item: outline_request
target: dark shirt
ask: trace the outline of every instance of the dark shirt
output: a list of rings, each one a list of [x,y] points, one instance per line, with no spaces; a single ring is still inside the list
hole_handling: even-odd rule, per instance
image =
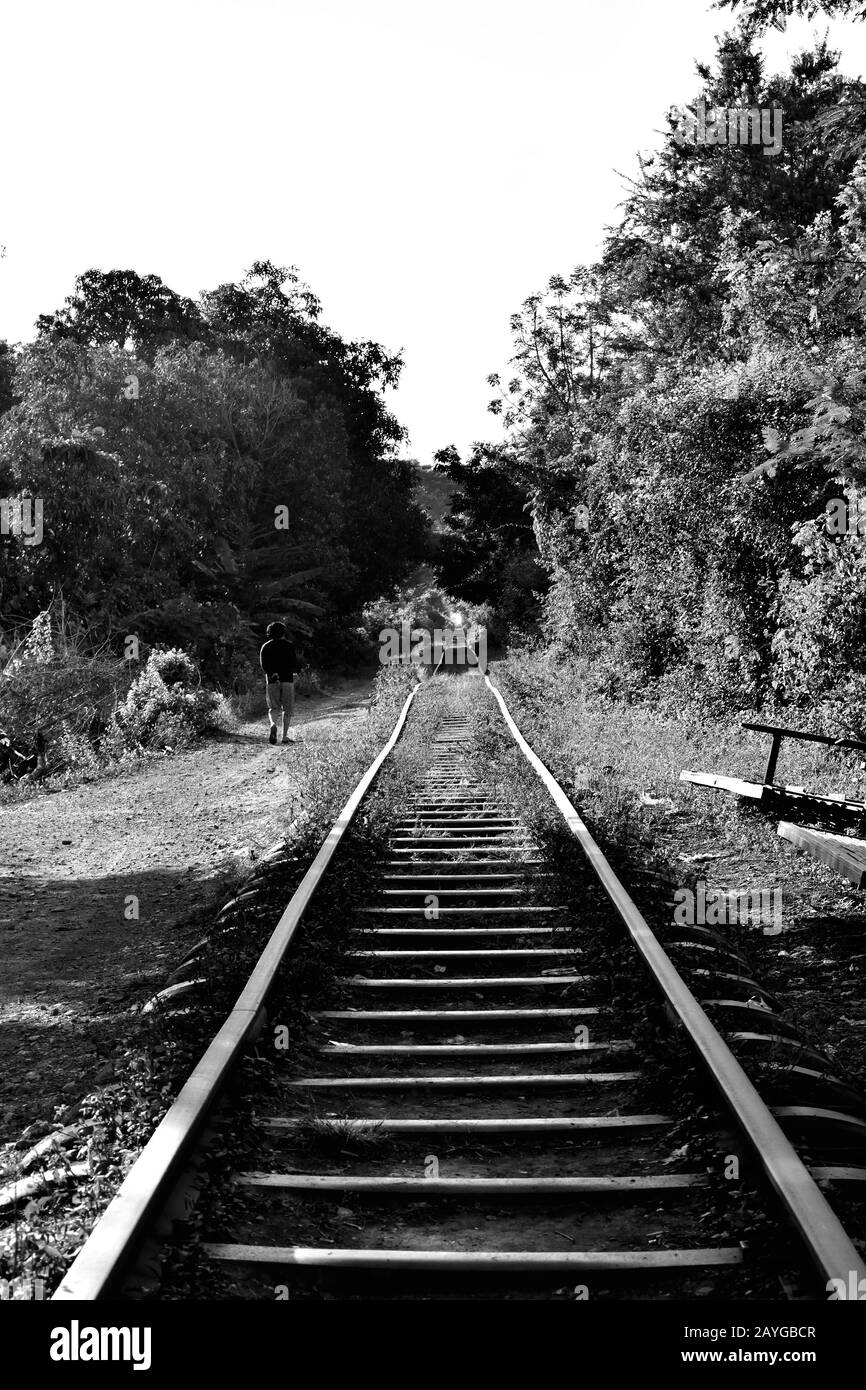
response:
[[[268,678],[278,678],[280,682],[292,682],[296,667],[296,655],[294,646],[289,640],[280,638],[268,640],[262,647],[260,653],[260,665]]]

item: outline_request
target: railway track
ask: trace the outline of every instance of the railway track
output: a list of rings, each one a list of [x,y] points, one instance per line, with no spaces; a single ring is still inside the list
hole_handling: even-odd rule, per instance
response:
[[[795,1292],[820,1296],[828,1278],[863,1277],[862,1261],[814,1179],[862,1181],[862,1171],[838,1165],[809,1174],[781,1125],[821,1121],[844,1130],[862,1144],[865,1116],[837,1106],[766,1106],[701,1004],[729,1005],[743,1039],[742,1009],[756,1037],[774,1038],[773,1012],[740,964],[725,954],[701,956],[705,998],[696,999],[604,859],[564,794],[524,744],[497,692],[503,716],[578,839],[610,905],[713,1084],[730,1123],[709,1163],[684,1160],[678,1117],[661,1104],[654,1064],[630,1035],[592,943],[593,921],[580,902],[563,905],[553,869],[511,797],[492,791],[473,757],[472,722],[461,700],[481,683],[438,677],[424,693],[431,736],[423,780],[395,810],[379,888],[351,925],[351,947],[336,987],[337,1004],[316,1011],[301,1072],[275,1059],[280,1079],[257,1112],[256,1168],[233,1172],[228,1198],[204,1227],[198,1254],[208,1274],[201,1296],[246,1298],[485,1297],[753,1297],[750,1251],[718,1196],[741,1160],[775,1215],[795,1230],[802,1262]],[[200,1065],[55,1294],[58,1299],[100,1298],[135,1285],[135,1261],[223,1088],[229,1062],[249,1041],[269,988],[261,981],[238,1001],[243,1016]],[[317,880],[327,870],[328,857],[304,879],[265,953],[270,969],[285,952]],[[711,933],[681,932],[685,947],[712,953]],[[345,830],[366,788],[341,819]]]

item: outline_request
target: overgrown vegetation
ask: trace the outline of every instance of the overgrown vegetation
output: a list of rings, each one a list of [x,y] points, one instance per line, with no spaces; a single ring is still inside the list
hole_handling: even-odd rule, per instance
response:
[[[132,663],[112,654],[106,643],[94,648],[90,634],[61,604],[39,613],[25,636],[0,667],[0,729],[39,731],[45,741],[46,760],[26,775],[26,782],[91,773],[147,753],[178,751],[205,733],[233,728],[236,719],[226,696],[203,687],[200,673],[190,654],[178,648],[153,648],[145,660]],[[7,783],[14,781],[14,773],[8,767],[4,773]]]
[[[177,648],[152,652],[144,668],[131,685],[123,702],[115,710],[102,743],[102,750],[175,749],[186,745],[198,734],[216,728],[230,728],[232,721],[231,711],[224,697],[197,687],[199,676],[193,661],[185,652]]]
[[[3,353],[10,387],[0,419],[0,499],[42,507],[41,529],[4,534],[0,551],[0,640],[61,598],[71,618],[87,629],[93,648],[121,656],[129,634],[148,646],[182,647],[193,655],[206,681],[236,691],[256,680],[255,653],[267,621],[280,618],[320,666],[357,658],[355,630],[362,605],[406,579],[423,554],[427,522],[413,500],[414,468],[397,456],[405,432],[384,404],[383,391],[398,382],[401,360],[373,342],[346,342],[321,323],[321,305],[293,271],[261,261],[240,284],[222,284],[195,303],[179,298],[159,278],[126,271],[87,271],[60,311],[40,316],[35,343]]]
[[[789,5],[747,3],[749,22],[721,40],[714,65],[700,63],[691,111],[772,110],[783,120],[780,152],[756,144],[682,138],[683,94],[677,93],[659,150],[643,157],[599,262],[552,278],[544,291],[531,295],[512,319],[515,353],[509,378],[492,377],[494,410],[507,426],[504,446],[480,445],[467,461],[444,449],[438,463],[457,485],[436,572],[446,588],[492,604],[506,629],[539,635],[566,664],[594,658],[606,691],[627,701],[676,695],[716,716],[741,709],[789,710],[790,721],[857,737],[864,731],[866,534],[857,508],[866,484],[863,443],[866,414],[866,86],[840,73],[837,55],[821,42],[795,57],[788,72],[769,76],[758,48],[761,23],[789,13]],[[819,8],[847,13],[859,7],[830,4]]]

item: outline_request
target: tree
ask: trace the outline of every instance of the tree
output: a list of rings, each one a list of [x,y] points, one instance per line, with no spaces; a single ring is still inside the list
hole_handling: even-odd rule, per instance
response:
[[[318,491],[323,478],[336,496],[342,488],[339,454],[330,439],[318,480],[305,466],[310,452],[322,448],[322,432],[288,382],[274,378],[261,364],[240,362],[196,344],[160,348],[151,363],[111,346],[86,349],[71,340],[47,336],[22,352],[16,381],[21,400],[1,419],[0,450],[15,489],[44,501],[47,542],[24,557],[30,585],[42,603],[59,587],[75,605],[98,609],[108,626],[132,612],[153,608],[183,592],[224,602],[237,598],[236,577],[243,573],[251,602],[257,581],[251,533],[263,524],[263,479],[276,448],[292,449],[295,474],[282,473],[282,500],[305,517],[305,541],[285,549],[285,581],[297,599],[297,571],[327,552],[327,539],[332,530],[330,500]],[[271,510],[268,520],[275,545],[286,539]],[[262,553],[269,580],[277,578],[271,553]],[[133,396],[126,385],[130,377],[137,383]]]
[[[92,346],[114,345],[119,348],[128,348],[140,356],[150,355],[157,347],[178,339],[190,340],[201,336],[203,327],[199,311],[193,302],[174,293],[157,275],[142,276],[132,270],[113,270],[106,272],[92,269],[76,278],[74,293],[67,297],[64,306],[53,314],[39,316],[36,327],[40,335]]]
[[[446,518],[446,528],[434,555],[433,566],[438,582],[458,600],[492,604],[503,628],[531,625],[540,613],[534,591],[546,588],[546,581],[534,535],[528,494],[508,467],[508,460],[489,446],[478,446],[464,464],[453,445],[436,452],[435,464],[456,486]]]
[[[677,138],[677,112],[670,115],[670,136],[629,186],[621,221],[608,232],[600,263],[551,279],[546,291],[529,297],[513,320],[512,376],[491,406],[509,431],[504,446],[477,449],[468,462],[442,458],[460,484],[438,573],[450,591],[501,604],[507,584],[519,584],[527,627],[536,619],[557,650],[594,657],[608,690],[643,697],[655,682],[715,705],[742,708],[763,701],[812,702],[811,717],[838,724],[866,694],[866,658],[861,657],[866,538],[852,535],[828,544],[822,508],[844,488],[866,497],[866,231],[866,88],[841,76],[825,43],[795,57],[788,73],[769,77],[743,32],[722,39],[714,66],[699,64],[700,97],[710,109],[778,105],[785,111],[782,150],[768,158],[758,146],[692,144]],[[543,580],[510,561],[520,554],[542,570]]]
[[[22,618],[58,591],[108,634],[142,623],[155,638],[197,630],[209,652],[215,645],[214,614],[227,629],[251,632],[277,616],[303,636],[326,621],[334,650],[366,600],[404,579],[423,555],[428,523],[413,499],[414,473],[395,453],[404,432],[383,403],[383,389],[397,381],[401,361],[373,342],[347,343],[321,323],[319,302],[293,272],[258,261],[240,284],[221,286],[193,306],[154,277],[123,271],[87,271],[60,312],[40,318],[37,341],[17,355],[12,407],[0,416],[0,481],[14,492],[42,498],[52,519],[38,553],[0,553],[2,596]],[[91,547],[100,570],[92,583],[83,578]],[[76,517],[83,550],[64,529],[67,516]],[[4,356],[0,349],[0,408],[3,404]],[[82,508],[94,524],[81,524]]]
[[[794,16],[801,16],[811,19],[821,12],[829,16],[852,17],[857,20],[866,19],[866,3],[862,0],[717,0],[717,7],[721,9],[741,10],[743,22],[747,32],[758,32],[770,26],[782,29],[786,20]]]
[[[6,412],[13,403],[15,398],[14,389],[15,358],[12,350],[7,342],[0,340],[0,415]]]
[[[758,146],[697,144],[673,139],[679,113],[669,115],[670,136],[657,154],[645,159],[625,201],[622,220],[607,236],[599,277],[607,303],[631,325],[631,355],[649,367],[663,361],[699,362],[728,349],[721,317],[726,299],[726,284],[719,265],[723,248],[720,229],[733,208],[742,218],[742,245],[757,245],[768,231],[791,242],[822,213],[838,221],[838,200],[858,157],[848,142],[839,142],[818,117],[844,103],[864,129],[866,85],[846,81],[837,71],[838,56],[821,43],[794,59],[789,76],[764,77],[762,59],[743,36],[726,36],[719,45],[716,68],[698,64],[702,87],[698,95],[710,109],[780,107],[784,113],[782,152],[768,159]]]
[[[320,323],[321,306],[315,295],[300,281],[296,270],[257,261],[239,284],[225,284],[203,296],[203,313],[209,329],[228,351],[267,362],[276,374],[291,378],[301,398],[311,409],[326,408],[339,414],[345,436],[349,467],[347,490],[342,500],[339,540],[345,559],[327,575],[326,590],[343,612],[360,606],[370,595],[387,591],[405,579],[423,549],[428,527],[413,498],[414,477],[411,465],[396,456],[396,447],[404,440],[404,431],[384,403],[383,390],[398,383],[403,360],[371,341],[347,342]]]

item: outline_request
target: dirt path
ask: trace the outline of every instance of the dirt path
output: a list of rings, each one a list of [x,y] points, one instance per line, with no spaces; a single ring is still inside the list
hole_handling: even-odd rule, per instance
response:
[[[275,840],[292,816],[313,742],[336,740],[366,715],[369,681],[346,684],[338,694],[299,700],[296,711],[297,744],[272,747],[265,741],[266,721],[259,719],[190,751],[64,791],[41,793],[21,804],[0,806],[0,1143],[16,1138],[24,1126],[51,1120],[55,1105],[67,1104],[111,1077],[113,1052],[122,1045],[124,1013],[158,987],[200,929],[189,917],[198,909],[218,906],[228,896],[237,871],[250,863],[250,853]]]

